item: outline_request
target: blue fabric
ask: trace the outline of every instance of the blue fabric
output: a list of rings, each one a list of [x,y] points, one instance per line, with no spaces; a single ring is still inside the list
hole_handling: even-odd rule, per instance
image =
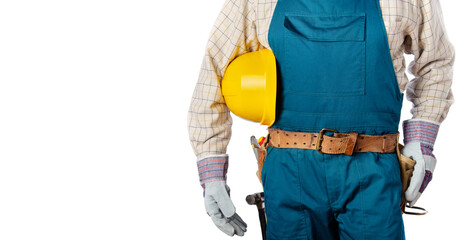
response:
[[[262,181],[264,186],[267,223],[267,239],[272,240],[294,240],[299,239],[332,240],[336,239],[349,240],[379,239],[384,240],[396,240],[405,239],[402,217],[400,207],[402,186],[396,153],[356,153],[352,156],[323,154],[314,150],[300,149],[283,149],[268,147],[266,160],[262,170]]]
[[[323,128],[331,128],[343,132],[355,132],[374,135],[398,132],[403,95],[400,91],[390,54],[388,41],[378,0],[278,0],[268,33],[269,44],[277,60],[278,82],[276,121],[272,127],[292,131],[317,132]],[[396,154],[364,153],[355,153],[351,156],[321,154],[314,150],[270,148],[262,173],[266,205],[268,239],[385,239],[404,239],[403,221],[400,209],[401,185],[398,162]]]
[[[371,130],[378,134],[398,132],[403,95],[400,91],[391,58],[385,29],[378,0],[359,0],[355,1],[345,0],[279,0],[275,8],[268,35],[269,44],[277,60],[278,79],[277,114],[273,128],[295,131],[318,131],[323,128],[332,128],[343,132]]]

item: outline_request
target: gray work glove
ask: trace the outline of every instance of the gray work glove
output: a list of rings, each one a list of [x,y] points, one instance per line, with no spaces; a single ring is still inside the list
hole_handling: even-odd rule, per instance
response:
[[[214,181],[205,183],[205,199],[204,199],[206,211],[211,218],[215,225],[222,231],[231,237],[235,234],[239,236],[243,236],[245,231],[246,231],[247,225],[240,217],[235,211],[235,208],[230,197],[230,189],[227,185],[225,181]]]
[[[437,161],[433,153],[432,152],[436,137],[438,133],[440,123],[428,120],[416,119],[411,119],[403,121],[404,139],[405,146],[402,150],[402,154],[416,161],[414,168],[412,177],[409,186],[405,192],[405,197],[410,206],[414,206],[432,179],[433,174]]]
[[[402,151],[402,154],[416,161],[411,179],[410,184],[405,193],[405,197],[411,206],[414,206],[417,201],[420,197],[423,192],[426,188],[428,184],[432,179],[433,173],[437,162],[436,158],[432,155],[428,155],[424,154],[424,148],[422,143],[418,142],[411,142],[406,144]]]

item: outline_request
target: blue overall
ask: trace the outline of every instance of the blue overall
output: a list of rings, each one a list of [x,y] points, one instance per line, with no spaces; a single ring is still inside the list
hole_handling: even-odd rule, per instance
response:
[[[399,88],[392,61],[387,37],[378,0],[278,0],[268,33],[269,44],[277,60],[278,87],[276,123],[271,127],[290,131],[317,132],[324,127],[347,133],[353,131],[363,134],[375,135],[397,133],[403,97]],[[401,199],[401,178],[396,153],[379,153],[373,152],[355,153],[351,156],[343,154],[323,154],[315,150],[268,147],[266,160],[262,172],[262,178],[265,194],[268,239],[317,239],[321,240],[340,239],[383,239],[405,239],[400,203]]]

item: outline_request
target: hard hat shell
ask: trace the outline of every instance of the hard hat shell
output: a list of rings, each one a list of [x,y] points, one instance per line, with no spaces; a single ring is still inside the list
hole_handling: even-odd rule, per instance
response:
[[[221,84],[222,92],[228,107],[234,114],[245,119],[261,123],[263,125],[272,126],[275,121],[276,103],[276,62],[275,57],[272,51],[268,49],[259,49],[259,50],[241,55],[230,63],[226,70]]]

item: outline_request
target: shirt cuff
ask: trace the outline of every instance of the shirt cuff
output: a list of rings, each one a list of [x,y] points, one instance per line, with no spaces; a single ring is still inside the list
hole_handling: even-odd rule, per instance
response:
[[[227,153],[222,155],[215,155],[207,156],[198,160],[197,164],[199,175],[200,183],[203,188],[205,188],[205,183],[216,181],[225,181],[228,167],[228,157]]]
[[[404,143],[405,145],[409,142],[419,142],[433,147],[439,130],[440,123],[434,121],[421,119],[411,119],[403,121]]]

